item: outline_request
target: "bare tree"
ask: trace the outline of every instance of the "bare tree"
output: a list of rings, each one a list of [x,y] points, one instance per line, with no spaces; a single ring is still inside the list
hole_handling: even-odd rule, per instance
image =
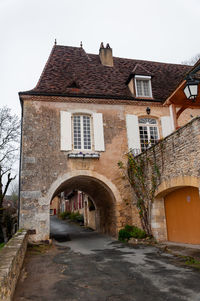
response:
[[[10,183],[15,179],[16,175],[12,176],[12,168],[18,154],[19,146],[20,123],[19,119],[17,115],[11,115],[11,109],[3,106],[0,110],[0,240],[2,236],[2,228],[3,204],[3,200],[8,190]]]
[[[13,202],[14,206],[17,207],[18,199],[18,194],[19,186],[16,178],[15,181],[12,181],[10,189],[9,188],[10,193],[10,197]]]
[[[187,65],[193,66],[200,58],[200,53],[198,53],[198,54],[187,60],[180,62],[182,63],[180,64]]]

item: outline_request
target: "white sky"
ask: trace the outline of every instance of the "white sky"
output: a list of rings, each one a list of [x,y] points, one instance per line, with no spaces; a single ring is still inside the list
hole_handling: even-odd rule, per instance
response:
[[[200,0],[94,0],[0,0],[0,89],[1,93],[0,106],[7,105],[12,108],[13,112],[20,113],[20,106],[17,92],[32,89],[36,84],[56,38],[59,45],[79,46],[81,41],[86,52],[98,54],[100,42],[109,42],[115,56],[175,63],[179,63],[200,53],[200,40],[199,36],[200,20]]]

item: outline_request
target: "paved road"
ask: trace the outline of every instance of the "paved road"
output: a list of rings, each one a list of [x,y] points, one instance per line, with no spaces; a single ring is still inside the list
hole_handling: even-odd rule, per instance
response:
[[[189,268],[181,265],[176,258],[168,254],[161,254],[157,248],[150,246],[129,246],[116,241],[92,231],[69,224],[64,221],[60,221],[56,218],[52,216],[51,223],[51,233],[59,242],[54,241],[54,245],[40,252],[34,251],[34,248],[30,249],[27,254],[23,271],[15,294],[14,301],[30,300],[45,301],[65,300],[72,301],[82,300],[83,301],[154,301],[179,301],[181,300],[200,301],[200,271]]]

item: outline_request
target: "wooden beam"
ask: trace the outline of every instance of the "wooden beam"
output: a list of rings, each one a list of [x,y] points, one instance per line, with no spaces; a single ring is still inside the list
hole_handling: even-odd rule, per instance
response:
[[[170,109],[170,114],[172,122],[173,127],[173,131],[174,130],[178,129],[178,125],[176,111],[176,107],[172,102],[172,105],[171,103],[169,107]]]
[[[183,111],[187,108],[189,107],[185,106],[182,106],[178,111],[177,113],[176,111],[176,115],[177,121],[179,117]]]
[[[185,80],[181,82],[178,86],[171,94],[166,100],[164,103],[164,105],[171,105],[169,104],[174,103],[174,100],[172,100],[173,98],[179,90],[184,88],[186,81],[187,80]]]

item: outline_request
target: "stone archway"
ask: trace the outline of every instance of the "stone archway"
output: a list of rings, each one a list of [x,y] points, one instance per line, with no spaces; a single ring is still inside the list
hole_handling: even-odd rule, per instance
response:
[[[200,179],[196,177],[188,176],[178,176],[180,177],[175,177],[168,180],[162,182],[159,186],[156,193],[155,200],[152,206],[151,219],[151,223],[153,234],[158,241],[164,241],[168,240],[167,231],[165,208],[164,198],[170,193],[178,189],[186,187],[194,187],[199,189],[200,185]]]
[[[62,191],[69,191],[74,189],[78,189],[86,193],[95,203],[98,213],[98,232],[106,233],[112,236],[116,236],[117,232],[117,206],[122,202],[120,194],[118,190],[114,184],[104,176],[92,171],[86,170],[75,170],[62,175],[58,177],[56,181],[52,184],[45,196],[39,199],[38,202],[44,208],[43,213],[43,219],[46,223],[42,230],[36,222],[35,228],[37,228],[36,234],[34,240],[43,240],[49,238],[50,224],[49,213],[49,209],[50,203],[54,196],[58,194]]]

